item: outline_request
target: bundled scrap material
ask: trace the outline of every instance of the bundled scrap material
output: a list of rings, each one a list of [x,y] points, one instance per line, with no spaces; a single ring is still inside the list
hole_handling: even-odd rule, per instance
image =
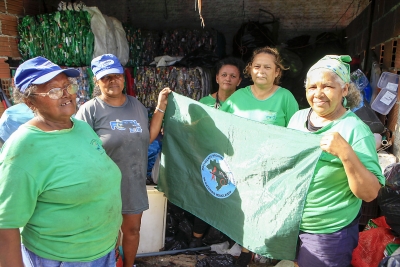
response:
[[[204,49],[208,51],[214,51],[216,47],[216,32],[211,32],[207,30],[198,30],[180,29],[176,29],[172,31],[164,31],[162,35],[161,40],[160,50],[157,56],[163,55],[176,56],[180,56],[184,57],[191,52],[204,45]]]
[[[128,25],[123,25],[124,29],[126,33],[126,36],[129,48],[129,58],[127,63],[126,66],[131,67],[137,67],[141,65],[141,61],[143,50],[143,44],[142,33],[140,29],[139,28],[135,28]]]
[[[91,67],[78,67],[80,68],[75,68],[80,71],[80,76],[76,78],[78,86],[78,90],[76,100],[77,98],[77,108],[79,108],[82,104],[91,99],[91,97],[93,89],[93,79],[92,81],[93,74],[90,68]]]
[[[138,100],[142,102],[145,106],[154,108],[156,105],[159,92],[165,87],[168,87],[175,92],[193,99],[198,100],[209,93],[208,91],[211,85],[211,73],[208,69],[204,69],[199,67],[193,68],[177,67],[173,67],[139,67],[136,74],[135,81],[135,89]]]
[[[37,56],[44,56],[56,64],[64,66],[89,66],[92,58],[94,46],[94,36],[91,30],[90,25],[91,18],[88,12],[82,11],[66,10],[47,14],[43,14],[35,16],[24,16],[18,26],[18,31],[21,38],[19,42],[18,47],[24,61]]]
[[[150,31],[148,31],[143,33],[144,38],[143,39],[143,47],[142,45],[143,50],[142,57],[141,55],[140,62],[141,60],[140,66],[146,66],[150,64],[154,59],[156,56],[165,55],[163,54],[159,54],[160,40],[160,36],[158,32]]]

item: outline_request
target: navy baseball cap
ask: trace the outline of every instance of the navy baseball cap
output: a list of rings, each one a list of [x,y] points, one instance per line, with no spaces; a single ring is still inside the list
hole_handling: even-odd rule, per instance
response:
[[[124,72],[123,68],[120,62],[116,56],[112,54],[104,54],[95,58],[91,61],[91,68],[96,78],[96,79],[100,79],[104,76],[108,74],[123,74]]]
[[[39,56],[28,60],[23,63],[17,68],[14,79],[14,82],[16,86],[21,93],[24,93],[29,86],[33,84],[43,84],[49,81],[59,74],[64,73],[69,77],[76,77],[80,75],[79,71],[75,69],[63,69],[49,60],[43,57]]]

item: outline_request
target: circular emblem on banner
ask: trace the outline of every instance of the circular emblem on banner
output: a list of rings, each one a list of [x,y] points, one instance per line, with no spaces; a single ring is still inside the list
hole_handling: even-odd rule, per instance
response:
[[[204,160],[201,165],[201,170],[202,178],[204,185],[210,194],[217,198],[226,198],[230,196],[234,192],[236,188],[234,179],[233,174],[229,166],[222,156],[217,153],[210,153]]]

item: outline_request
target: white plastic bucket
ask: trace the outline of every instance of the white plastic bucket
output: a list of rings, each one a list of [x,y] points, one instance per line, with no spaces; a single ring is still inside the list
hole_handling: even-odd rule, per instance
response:
[[[147,186],[147,190],[149,201],[149,209],[143,212],[141,224],[140,235],[140,241],[138,249],[137,254],[145,253],[158,252],[164,247],[165,237],[166,220],[166,216],[167,200],[163,193],[154,188],[154,185],[150,186]]]

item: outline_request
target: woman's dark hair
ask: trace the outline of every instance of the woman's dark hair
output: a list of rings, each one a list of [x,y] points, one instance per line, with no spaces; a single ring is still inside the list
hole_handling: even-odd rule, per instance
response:
[[[275,57],[274,63],[275,63],[276,68],[280,70],[278,75],[275,79],[273,84],[278,85],[280,81],[280,79],[282,75],[283,70],[287,70],[289,68],[285,68],[283,64],[282,59],[279,53],[278,49],[266,46],[266,47],[259,48],[255,50],[254,51],[250,60],[246,66],[244,70],[244,73],[245,77],[251,77],[251,69],[254,59],[257,55],[262,53],[269,54]]]
[[[218,61],[215,66],[216,74],[218,74],[221,68],[226,65],[231,65],[237,67],[239,71],[241,79],[243,76],[244,62],[240,59],[233,57],[228,57]]]

